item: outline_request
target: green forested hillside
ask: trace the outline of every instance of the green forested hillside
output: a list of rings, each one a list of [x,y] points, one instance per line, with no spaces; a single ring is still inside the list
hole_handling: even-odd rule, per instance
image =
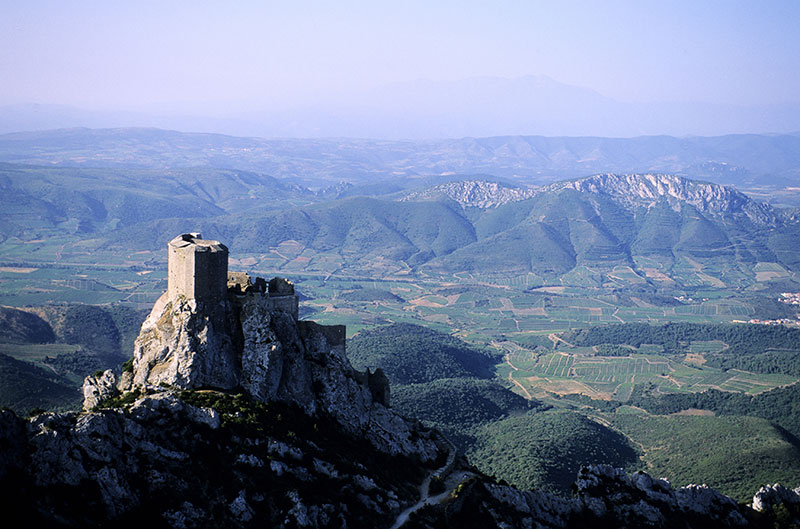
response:
[[[491,377],[496,360],[488,353],[477,349],[454,337],[421,326],[409,324],[393,324],[360,333],[348,341],[347,354],[353,366],[360,370],[382,368],[392,384],[407,384],[428,382],[439,379],[462,377],[477,377],[486,378]]]
[[[8,307],[0,307],[0,343],[46,343],[55,341],[55,335],[50,325],[37,315],[24,311]]]
[[[536,401],[531,402],[505,388],[494,381],[471,378],[446,378],[420,384],[396,385],[391,388],[392,407],[407,416],[419,418],[437,425],[461,430],[505,417],[512,413],[521,413],[539,405]]]
[[[0,406],[10,408],[19,413],[24,414],[35,408],[53,410],[79,408],[82,397],[79,388],[73,384],[49,371],[0,353]]]
[[[678,486],[702,482],[742,502],[751,500],[754,492],[764,484],[779,482],[791,487],[800,486],[800,445],[795,438],[761,418],[736,416],[723,417],[703,416],[653,416],[619,413],[612,416],[614,427],[637,441],[643,449],[643,459],[646,465],[645,470],[652,475],[665,477]]]
[[[78,304],[65,304],[29,308],[25,311],[0,307],[0,354],[2,361],[0,388],[0,404],[24,412],[33,407],[57,409],[79,405],[82,379],[93,371],[117,367],[133,354],[133,342],[147,313],[124,306],[98,306]]]
[[[389,291],[375,288],[358,288],[338,294],[337,299],[359,302],[379,302],[383,301],[394,302],[402,302],[405,300]]]
[[[476,429],[476,443],[467,453],[471,461],[483,471],[491,475],[500,476],[507,481],[521,488],[531,488],[567,495],[581,465],[591,463],[607,463],[616,467],[629,468],[637,463],[637,454],[630,442],[622,435],[577,413],[564,411],[549,411],[508,418]]]
[[[692,393],[654,394],[651,387],[646,385],[636,387],[632,393],[629,403],[655,414],[671,414],[691,409],[707,410],[720,415],[748,415],[764,418],[781,427],[794,436],[800,438],[800,385],[794,384],[755,395],[746,395],[741,393],[711,389],[702,392]]]

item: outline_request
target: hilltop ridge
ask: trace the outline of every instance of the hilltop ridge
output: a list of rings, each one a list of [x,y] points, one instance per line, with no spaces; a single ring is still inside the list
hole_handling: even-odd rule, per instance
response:
[[[648,173],[644,174],[613,174],[609,173],[590,176],[583,178],[554,183],[543,188],[541,192],[556,192],[563,189],[571,189],[584,193],[601,193],[611,197],[616,201],[627,207],[653,207],[659,200],[664,199],[674,208],[678,208],[680,202],[685,202],[703,212],[715,215],[732,214],[741,214],[760,224],[775,224],[785,216],[770,206],[753,200],[733,187],[681,177],[677,175]]]

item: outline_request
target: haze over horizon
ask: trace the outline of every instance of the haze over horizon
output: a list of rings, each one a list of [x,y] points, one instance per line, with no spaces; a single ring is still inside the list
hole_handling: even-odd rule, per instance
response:
[[[0,86],[0,132],[74,126],[152,126],[182,130],[265,136],[412,138],[502,135],[506,134],[631,136],[649,134],[793,133],[800,130],[800,42],[793,25],[800,17],[798,2],[612,2],[454,2],[385,4],[356,1],[276,3],[240,2],[230,6],[211,2],[64,3],[44,0],[0,6],[0,68],[5,82]]]

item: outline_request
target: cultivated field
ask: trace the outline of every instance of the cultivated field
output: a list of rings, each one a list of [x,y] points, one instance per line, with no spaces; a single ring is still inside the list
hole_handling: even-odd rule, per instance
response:
[[[632,348],[629,356],[600,356],[591,348],[566,347],[562,342],[556,352],[539,352],[503,342],[494,345],[506,351],[505,360],[508,367],[502,374],[518,386],[534,393],[545,391],[559,394],[580,393],[596,398],[612,399],[624,402],[629,398],[634,385],[648,383],[655,385],[663,392],[698,392],[713,388],[725,391],[733,391],[755,394],[798,381],[797,377],[779,374],[757,374],[733,369],[725,371],[719,369],[687,363],[674,356],[666,356],[651,353],[661,347],[647,344],[638,349]],[[709,343],[720,350],[725,346],[717,342],[696,342],[690,345],[694,349],[707,350]]]

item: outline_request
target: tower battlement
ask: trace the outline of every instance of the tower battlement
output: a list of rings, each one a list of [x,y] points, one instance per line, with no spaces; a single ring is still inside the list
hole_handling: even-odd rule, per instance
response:
[[[294,319],[298,320],[299,306],[299,299],[295,292],[293,283],[284,278],[276,277],[268,282],[259,276],[254,278],[245,272],[228,272],[227,287],[229,299],[233,301],[248,296],[253,297],[258,296],[270,310],[278,309],[291,314]]]
[[[178,236],[168,243],[168,295],[170,299],[176,299],[180,296],[201,301],[212,302],[226,299],[227,287],[228,247],[214,240],[204,240],[199,233],[187,233]]]

